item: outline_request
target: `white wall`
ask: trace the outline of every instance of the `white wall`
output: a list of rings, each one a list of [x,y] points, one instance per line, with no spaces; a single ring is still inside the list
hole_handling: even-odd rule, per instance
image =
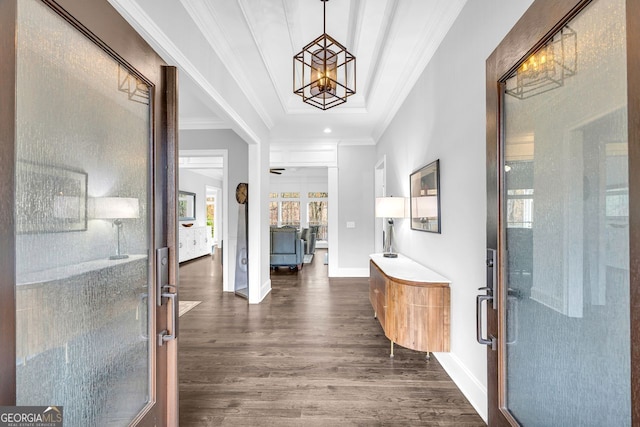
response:
[[[374,170],[376,162],[376,146],[338,146],[338,205],[337,218],[338,246],[339,256],[337,260],[337,276],[344,277],[369,277],[369,255],[374,252],[374,206],[375,202],[374,179]],[[352,223],[354,228],[347,227],[347,223]],[[330,239],[330,248],[332,244]]]
[[[196,217],[195,221],[181,221],[187,223],[191,222],[195,223],[195,226],[206,226],[207,222],[206,213],[206,185],[222,189],[222,182],[213,178],[205,176],[187,169],[180,168],[179,173],[179,190],[184,191],[191,192],[196,194]],[[221,208],[218,212],[223,215]]]
[[[229,213],[225,212],[228,216],[228,241],[223,242],[223,248],[228,259],[228,274],[229,280],[224,283],[224,291],[233,291],[233,286],[235,279],[235,268],[229,262],[233,263],[235,259],[238,224],[238,204],[235,199],[235,189],[240,182],[248,182],[248,145],[233,130],[180,130],[180,150],[216,150],[221,149],[228,150],[228,188],[222,188],[229,196]],[[179,189],[183,185],[179,183]]]
[[[408,220],[396,221],[395,243],[399,251],[451,279],[451,352],[438,354],[438,359],[480,414],[487,420],[486,367],[486,347],[477,344],[475,337],[475,297],[485,281],[486,212],[485,155],[485,60],[532,2],[532,0],[476,0],[468,2],[412,91],[378,143],[377,160],[387,155],[387,194],[409,196],[409,173],[434,160],[440,159],[442,234],[411,231]]]
[[[248,251],[249,255],[248,274],[249,281],[248,298],[250,304],[259,304],[271,291],[270,266],[270,245],[268,191],[270,159],[270,142],[262,140],[259,144],[251,144],[248,151],[249,179],[249,210]]]

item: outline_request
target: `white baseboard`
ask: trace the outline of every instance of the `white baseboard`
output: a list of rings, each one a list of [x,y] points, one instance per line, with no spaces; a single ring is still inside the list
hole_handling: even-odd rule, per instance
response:
[[[433,353],[439,362],[467,399],[486,423],[488,423],[488,399],[486,387],[480,383],[453,353]]]
[[[270,293],[272,289],[271,286],[271,280],[269,279],[263,283],[261,287],[261,291],[260,293],[261,295],[260,302],[262,302],[266,296]]]
[[[360,277],[365,278],[363,277],[369,278],[369,268],[338,268],[335,275],[328,275],[331,277]]]

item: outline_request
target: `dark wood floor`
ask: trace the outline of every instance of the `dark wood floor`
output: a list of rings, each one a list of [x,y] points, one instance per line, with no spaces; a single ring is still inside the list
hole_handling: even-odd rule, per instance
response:
[[[368,298],[368,279],[328,279],[323,250],[298,273],[282,269],[271,273],[273,291],[260,305],[248,305],[244,299],[222,291],[219,259],[203,258],[180,266],[180,295],[182,300],[202,300],[201,304],[179,319],[180,426],[301,426],[372,425],[485,426],[482,420],[434,358],[427,362],[422,353],[396,347],[394,360],[389,358],[389,343],[373,314]]]

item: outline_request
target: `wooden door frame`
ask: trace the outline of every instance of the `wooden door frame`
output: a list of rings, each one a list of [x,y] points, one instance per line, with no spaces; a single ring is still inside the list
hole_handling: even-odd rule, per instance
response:
[[[177,108],[177,70],[164,62],[144,40],[106,0],[41,0],[116,60],[151,82],[152,116],[152,155],[150,196],[154,207],[152,219],[153,249],[165,246],[169,247],[170,258],[169,283],[177,283],[178,269],[175,243],[177,232],[177,211],[176,207],[178,119]],[[0,97],[3,101],[0,105],[0,213],[0,317],[0,406],[12,406],[16,404],[16,378],[15,365],[16,345],[15,264],[16,260],[14,214],[15,181],[16,63],[16,38],[17,0],[0,0]],[[159,409],[151,417],[141,418],[141,425],[177,425],[177,373],[168,367],[177,360],[177,343],[173,342],[160,348],[156,347],[157,355],[154,361],[156,372],[163,372],[158,378],[152,378],[153,395]],[[155,317],[157,328],[165,328],[167,323],[166,309],[157,308]],[[150,282],[155,284],[155,268],[150,268]],[[155,249],[149,255],[155,261]],[[155,295],[149,295],[149,301],[155,301]],[[167,383],[167,369],[170,375]]]
[[[16,99],[15,95],[16,79],[16,69],[15,65],[16,49],[15,43],[17,8],[17,1],[0,0],[0,77],[0,128],[0,273],[0,406],[8,406],[15,405],[16,395],[16,346],[15,263],[16,259],[15,248],[14,216],[15,182],[15,163]]]
[[[514,71],[521,62],[545,43],[571,19],[593,0],[536,0],[498,46],[486,61],[486,102],[487,228],[487,247],[499,250],[497,296],[499,306],[505,303],[505,297],[500,286],[504,281],[505,261],[501,247],[503,239],[499,213],[503,202],[500,189],[504,187],[504,173],[500,167],[503,163],[503,136],[500,124],[503,86],[499,83]],[[626,0],[627,38],[628,129],[629,169],[630,281],[631,382],[632,422],[635,427],[640,425],[640,123],[640,3],[636,0]],[[490,426],[501,426],[518,425],[501,407],[500,397],[500,377],[504,366],[503,353],[487,348],[488,409]],[[499,339],[504,328],[496,311],[490,304],[487,308],[487,325],[489,334]]]

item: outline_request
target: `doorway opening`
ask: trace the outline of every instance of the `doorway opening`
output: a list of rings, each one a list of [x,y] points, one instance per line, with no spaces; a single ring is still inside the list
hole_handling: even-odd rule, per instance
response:
[[[221,204],[221,196],[222,188],[206,185],[205,189],[206,198],[205,202],[206,206],[206,223],[207,227],[210,227],[210,236],[212,244],[212,255],[215,255],[215,249],[219,246],[220,242],[222,209]]]
[[[230,282],[228,264],[228,253],[224,249],[224,244],[229,241],[228,236],[228,221],[226,213],[228,208],[228,191],[223,190],[228,187],[227,150],[179,150],[179,191],[195,194],[195,205],[194,216],[192,220],[179,221],[179,239],[182,243],[179,247],[179,261],[182,263],[205,256],[210,256],[212,261],[222,265],[223,283],[223,289],[226,290]],[[191,246],[195,240],[199,249],[193,252]],[[183,238],[188,233],[191,237]]]
[[[285,257],[279,253],[279,246],[271,245],[270,264],[274,273],[278,267],[302,267],[313,262],[328,263],[327,252],[323,249],[328,249],[330,232],[329,211],[330,207],[329,198],[328,167],[288,167],[275,169],[278,173],[272,172],[269,189],[269,202],[270,224],[273,233],[275,229],[297,229],[297,236],[292,232],[292,239],[296,237],[301,240],[300,251]]]

